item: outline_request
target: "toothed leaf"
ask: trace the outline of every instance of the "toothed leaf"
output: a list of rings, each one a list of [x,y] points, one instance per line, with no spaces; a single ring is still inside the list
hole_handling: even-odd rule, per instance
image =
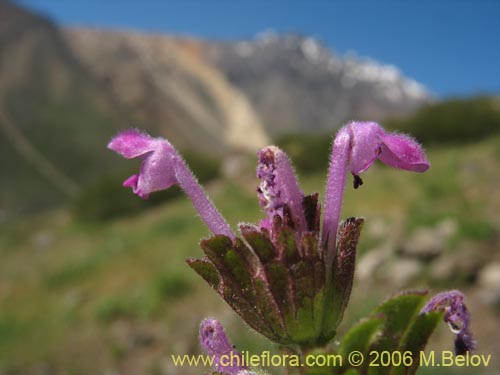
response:
[[[187,260],[188,265],[202,277],[213,289],[218,290],[221,279],[219,274],[213,264],[209,261],[205,259],[195,259],[191,258]]]
[[[264,264],[272,260],[275,256],[274,247],[272,243],[267,234],[263,234],[253,227],[245,225],[241,225],[240,229],[243,236],[260,260]]]
[[[225,268],[224,263],[224,257],[227,252],[232,248],[232,240],[225,236],[217,235],[201,241],[200,245],[202,249],[206,255],[215,266],[220,271]]]

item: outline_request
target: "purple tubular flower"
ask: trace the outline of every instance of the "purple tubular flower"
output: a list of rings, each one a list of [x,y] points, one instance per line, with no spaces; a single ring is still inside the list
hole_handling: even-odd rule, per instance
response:
[[[139,174],[129,177],[122,185],[132,188],[134,193],[146,200],[150,193],[167,189],[177,183],[188,195],[199,215],[214,234],[224,235],[234,240],[235,236],[226,222],[206,195],[197,180],[175,148],[166,140],[162,138],[155,138],[135,130],[128,130],[120,133],[111,140],[107,147],[128,159],[135,158],[142,158],[142,162]]]
[[[349,169],[354,177],[354,187],[356,188],[362,184],[359,174],[367,170],[377,158],[386,164],[401,169],[418,172],[425,172],[429,167],[424,152],[419,144],[409,136],[395,133],[387,133],[379,124],[372,122],[351,122],[341,128],[338,132],[333,143],[328,180],[326,189],[325,208],[322,237],[322,244],[327,253],[327,260],[330,264],[334,257],[335,251],[337,231],[342,204],[347,170]]]
[[[213,367],[215,371],[223,374],[232,375],[244,374],[246,368],[243,364],[243,357],[230,343],[220,322],[215,319],[207,318],[201,322],[199,333],[199,337],[201,345],[206,352],[214,358],[214,362]]]
[[[470,321],[470,314],[465,304],[465,297],[463,293],[457,290],[443,292],[438,294],[429,300],[425,306],[421,309],[420,314],[424,314],[433,311],[444,311],[445,313],[443,320],[448,324],[452,332],[456,334],[455,345],[455,351],[456,355],[462,355],[475,349],[476,343],[469,329]]]
[[[268,217],[261,222],[261,227],[269,228],[272,218],[277,214],[283,217],[283,206],[287,204],[290,209],[298,233],[306,230],[306,223],[302,206],[304,195],[300,189],[291,163],[285,152],[275,146],[268,146],[258,151],[259,162],[257,169],[257,177],[262,181],[257,189],[260,203]]]

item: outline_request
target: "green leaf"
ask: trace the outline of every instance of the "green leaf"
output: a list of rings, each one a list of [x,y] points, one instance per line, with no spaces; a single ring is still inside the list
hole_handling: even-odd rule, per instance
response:
[[[303,300],[308,297],[313,298],[315,294],[314,284],[315,280],[314,276],[314,265],[312,261],[300,260],[299,262],[289,267],[292,273],[293,280],[295,281],[295,305],[301,305]]]
[[[376,351],[380,353],[384,351],[392,352],[398,350],[401,342],[410,328],[419,317],[419,313],[421,308],[425,302],[427,292],[420,292],[414,291],[400,294],[388,300],[375,309],[373,316],[381,318],[383,323],[382,329],[370,347],[370,351]],[[381,366],[379,367],[368,367],[368,375],[383,375],[390,374],[392,366]]]
[[[293,295],[291,294],[292,288],[292,281],[288,269],[281,263],[277,261],[273,261],[265,266],[265,270],[269,287],[283,315],[291,315],[295,307],[293,304]]]
[[[266,317],[266,322],[275,334],[274,340],[284,345],[290,344],[283,319],[278,305],[273,295],[269,289],[266,281],[260,278],[256,278],[254,282],[258,305],[260,311],[262,316]]]
[[[187,260],[187,264],[205,280],[213,289],[218,290],[221,279],[219,274],[213,264],[209,260],[205,259],[199,259],[189,258]]]
[[[350,353],[354,351],[359,351],[364,354],[368,354],[368,350],[376,333],[378,333],[382,325],[382,319],[376,317],[372,317],[361,321],[358,323],[347,332],[343,338],[339,351],[343,358],[347,358]]]
[[[407,292],[396,296],[386,301],[376,308],[374,312],[374,316],[382,316],[384,324],[382,335],[377,341],[376,347],[382,350],[392,350],[396,349],[406,330],[417,316],[425,300],[426,292]]]
[[[325,306],[326,275],[325,274],[326,272],[324,264],[322,260],[318,259],[314,262],[314,291],[315,295],[313,303],[314,307],[314,321],[316,334],[318,338],[318,344],[325,345],[334,337],[336,333],[335,329],[328,332],[323,332],[323,318]]]
[[[240,230],[243,236],[260,260],[264,264],[270,261],[274,258],[275,254],[274,247],[267,233],[262,233],[258,231],[255,227],[248,225],[240,225]]]
[[[225,236],[221,235],[216,235],[207,239],[203,239],[200,244],[202,249],[206,255],[218,270],[221,271],[226,268],[224,263],[224,259],[225,255],[232,247],[232,243],[231,239]]]
[[[287,327],[290,335],[297,343],[309,345],[315,344],[315,339],[319,334],[316,326],[314,306],[316,294],[315,285],[315,274],[314,261],[310,259],[305,260],[301,260],[296,264],[290,266],[294,283],[294,304],[296,307],[295,322],[287,324]]]
[[[224,299],[238,315],[240,315],[247,324],[258,332],[275,341],[277,337],[274,331],[268,326],[268,319],[263,319],[258,308],[258,306],[249,302],[245,295],[242,294],[240,287],[233,283],[228,282],[227,283],[223,275],[222,291],[218,291]]]
[[[240,255],[234,249],[230,249],[224,256],[224,262],[225,264],[231,272],[234,278],[241,286],[243,292],[248,291],[253,289],[252,282],[252,275],[250,274],[248,265]]]
[[[291,228],[286,226],[282,226],[279,230],[275,232],[276,240],[276,247],[278,251],[279,258],[284,260],[285,263],[290,264],[294,263],[300,259],[295,238],[294,232]]]
[[[308,297],[302,301],[302,305],[298,306],[293,320],[287,321],[287,329],[292,339],[297,345],[309,347],[316,344],[316,335],[313,312],[313,299]]]
[[[305,232],[302,237],[301,250],[304,258],[318,259],[320,255],[319,254],[318,244],[319,242],[319,234],[311,232]]]
[[[234,249],[244,261],[249,269],[253,274],[258,273],[262,266],[262,264],[258,257],[250,247],[244,242],[240,238],[236,238],[235,243]]]
[[[355,369],[360,375],[414,375],[418,369],[420,352],[424,349],[428,339],[442,318],[442,313],[431,313],[419,315],[420,311],[426,300],[427,292],[412,291],[397,295],[381,304],[366,318],[350,329],[343,339],[339,352],[345,359],[352,351],[360,351],[366,357],[363,366]],[[385,366],[380,362],[380,367],[368,366],[368,360],[373,359],[370,353],[374,351],[381,353],[385,351],[390,353],[398,351],[403,357],[405,352],[411,352],[411,366],[405,367],[404,362],[398,367]],[[351,370],[344,366],[343,371]]]
[[[333,320],[329,323],[336,327],[340,324],[351,293],[354,275],[355,265],[356,251],[359,238],[364,221],[364,219],[351,217],[342,222],[339,227],[338,234],[337,249],[333,266],[332,274],[333,298],[333,304],[330,315]]]
[[[277,335],[268,323],[267,315],[261,314],[257,300],[255,288],[252,282],[252,277],[248,266],[243,258],[236,250],[242,243],[237,241],[235,246],[227,236],[216,235],[202,241],[201,246],[206,255],[216,268],[222,280],[218,292],[231,307],[236,312],[242,317],[244,321],[257,331],[270,338],[276,340]]]
[[[380,330],[383,324],[381,317],[372,317],[361,321],[358,323],[347,332],[343,338],[339,351],[344,361],[347,361],[349,354],[355,351],[359,351],[364,355],[365,359],[369,357],[369,350],[376,334],[380,333]],[[367,371],[368,365],[366,361],[360,369],[364,374]],[[349,367],[349,363],[343,362],[343,370],[345,370]]]
[[[349,218],[341,223],[338,230],[338,234],[337,249],[330,277],[326,280],[325,295],[325,300],[322,320],[322,328],[323,332],[334,332],[340,322],[349,299],[352,286],[354,270],[354,264],[356,248],[363,222],[363,219],[357,218]]]
[[[426,314],[418,315],[411,326],[407,331],[400,344],[398,351],[402,353],[409,351],[412,353],[413,364],[409,368],[401,367],[403,366],[393,368],[390,375],[414,375],[418,369],[420,362],[420,352],[424,350],[429,338],[434,331],[436,327],[443,319],[444,312],[431,312]]]

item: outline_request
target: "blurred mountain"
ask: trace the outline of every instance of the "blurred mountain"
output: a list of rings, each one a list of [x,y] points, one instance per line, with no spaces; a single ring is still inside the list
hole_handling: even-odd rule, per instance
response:
[[[2,175],[0,182],[0,218],[7,212],[19,212],[27,208],[40,209],[48,207],[78,192],[80,184],[92,178],[94,174],[112,166],[106,159],[105,141],[116,131],[122,113],[106,91],[85,69],[69,49],[58,28],[45,18],[33,14],[7,1],[1,0],[0,5],[0,168]]]
[[[132,111],[141,127],[145,124],[158,129],[154,132],[164,135],[177,145],[219,153],[232,149],[240,149],[244,151],[254,151],[269,141],[257,114],[243,93],[228,81],[223,73],[206,62],[200,54],[202,43],[193,40],[179,41],[174,38],[160,35],[86,29],[70,29],[65,32],[68,44],[79,58],[98,80],[107,86],[118,101]]]
[[[250,41],[228,42],[216,42],[161,35],[143,34],[127,31],[106,31],[79,28],[66,31],[69,44],[74,51],[101,80],[109,83],[118,98],[130,108],[139,108],[144,121],[155,113],[155,122],[165,121],[165,102],[173,101],[186,110],[189,120],[199,122],[198,127],[206,129],[209,135],[223,123],[229,120],[229,140],[245,143],[262,140],[262,132],[274,136],[292,132],[332,132],[343,123],[352,119],[382,120],[409,114],[432,99],[422,85],[402,75],[396,67],[353,56],[339,57],[313,38],[296,35],[280,35],[265,33]],[[216,103],[225,110],[226,118],[210,117],[206,107]],[[187,138],[195,136],[190,128],[180,127],[174,130],[174,136],[181,132]],[[187,82],[191,90],[184,90]],[[254,133],[254,139],[247,138]]]
[[[231,149],[254,150],[269,141],[253,110],[244,96],[225,79],[216,69],[192,59],[170,43],[162,45],[160,40],[111,33],[83,32],[73,38],[74,46],[68,44],[67,36],[47,18],[35,14],[8,1],[0,0],[0,168],[2,175],[0,182],[0,219],[28,211],[39,210],[52,207],[79,193],[81,188],[105,173],[122,168],[126,164],[104,147],[108,140],[120,128],[135,126],[155,134],[167,137],[179,147],[221,154]],[[87,59],[82,59],[77,52],[91,53],[101,64],[97,68]],[[149,58],[149,52],[158,41],[160,53]],[[101,37],[104,44],[96,43]]]
[[[404,77],[396,67],[389,65],[384,65],[372,60],[359,58],[352,54],[342,57],[335,54],[314,38],[297,35],[287,35],[281,36],[272,32],[267,32],[257,36],[254,40],[229,43],[209,43],[209,58],[228,78],[230,82],[245,92],[257,110],[270,134],[276,135],[291,132],[319,132],[332,131],[345,122],[352,120],[379,120],[406,115],[433,99],[423,86],[412,79]]]
[[[411,113],[431,98],[420,84],[403,76],[396,68],[353,57],[339,57],[312,38],[293,35],[279,36],[268,33],[249,41],[233,42],[208,41],[129,31],[109,31],[89,29],[60,29],[45,17],[34,14],[6,0],[0,0],[0,167],[2,174],[0,185],[0,213],[50,207],[77,193],[83,185],[101,175],[124,165],[104,147],[108,139],[120,128],[137,126],[154,134],[167,137],[180,148],[222,155],[231,151],[254,152],[273,137],[289,132],[333,132],[339,125],[351,119],[382,119]]]

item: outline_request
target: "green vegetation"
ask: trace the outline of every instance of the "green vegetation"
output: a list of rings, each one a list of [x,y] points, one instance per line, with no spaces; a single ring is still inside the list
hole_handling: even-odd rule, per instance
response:
[[[299,172],[306,174],[310,174],[327,171],[329,158],[333,134],[321,134],[317,135],[305,134],[288,134],[275,140],[276,145],[285,150],[292,160],[295,167]]]
[[[407,118],[394,120],[387,123],[387,127],[390,128],[403,131],[413,135],[417,139],[427,145],[435,143],[467,143],[476,141],[500,133],[500,98],[476,97],[469,99],[456,99],[444,101],[429,105],[421,109],[414,115]]]
[[[136,345],[143,345],[153,352],[176,353],[183,348],[196,348],[196,331],[199,321],[207,315],[227,316],[229,333],[238,346],[251,351],[272,350],[264,340],[249,331],[210,289],[185,264],[186,257],[200,257],[199,239],[209,234],[186,199],[180,199],[182,192],[175,188],[151,196],[150,200],[143,201],[121,186],[122,181],[137,170],[124,170],[118,157],[114,174],[99,179],[83,189],[70,208],[17,221],[1,223],[0,255],[0,370],[26,369],[43,362],[68,373],[92,373],[104,368],[117,368],[135,355]],[[431,169],[424,174],[400,173],[379,164],[370,169],[363,177],[365,184],[358,190],[352,189],[349,180],[342,217],[365,216],[367,223],[382,219],[390,229],[408,235],[418,228],[434,226],[443,219],[452,218],[459,227],[447,245],[450,251],[461,246],[491,246],[500,233],[497,217],[498,203],[495,199],[500,165],[500,141],[497,118],[491,113],[495,102],[482,99],[473,99],[465,102],[454,101],[432,105],[406,121],[391,122],[391,126],[412,133],[427,146]],[[182,153],[202,183],[219,179],[212,197],[235,229],[237,222],[257,222],[262,215],[252,186],[242,185],[247,176],[239,181],[220,180],[218,161],[196,153]],[[315,136],[291,135],[277,141],[289,154],[301,176],[303,191],[323,193],[332,134]],[[385,287],[376,287],[367,295],[361,295],[347,314],[347,323],[352,323],[388,295]],[[360,255],[380,244],[382,240],[367,229],[362,236],[359,251]],[[451,285],[439,283],[441,288],[456,287],[456,281],[469,282],[469,275],[457,272]],[[157,372],[161,367],[157,356],[149,368]],[[78,365],[66,359],[75,352],[79,353]],[[432,286],[432,280],[421,280],[422,285]]]
[[[64,210],[22,221],[2,224],[0,275],[0,368],[22,368],[44,360],[69,371],[97,370],[104,363],[118,365],[122,359],[131,356],[130,344],[115,337],[115,330],[123,323],[151,331],[152,340],[163,353],[176,353],[178,342],[194,342],[199,321],[208,314],[231,318],[228,330],[238,346],[253,351],[270,349],[264,340],[249,331],[210,289],[185,264],[186,257],[202,255],[197,243],[208,233],[187,200],[179,199],[158,204],[149,210],[137,209],[136,215],[95,223],[76,220]],[[407,233],[418,227],[436,224],[437,220],[452,216],[461,227],[453,239],[454,244],[466,241],[471,244],[491,241],[499,232],[498,223],[494,221],[496,201],[491,193],[498,183],[500,137],[495,137],[475,144],[428,149],[431,169],[426,174],[396,173],[390,168],[378,164],[364,175],[365,184],[358,190],[351,189],[349,180],[343,216],[365,216],[367,223],[381,217],[392,227],[401,228]],[[253,188],[222,180],[213,199],[234,228],[238,222],[257,222],[261,216]],[[302,188],[308,193],[315,191],[323,193],[326,169],[319,173],[302,175]],[[347,313],[350,321],[372,307],[388,293],[382,289],[363,297],[364,304]],[[74,368],[65,359],[72,350],[82,351],[79,363],[95,364]],[[360,253],[364,252],[377,243],[368,230],[362,234]],[[142,201],[121,186],[131,204]],[[97,353],[87,349],[94,346],[100,348]]]
[[[5,95],[3,107],[13,123],[25,140],[16,139],[16,143],[27,144],[39,154],[33,156],[28,152],[19,153],[19,148],[13,148],[14,141],[6,137],[4,133],[0,136],[0,166],[5,178],[0,181],[0,193],[4,198],[3,207],[13,216],[26,212],[38,212],[48,208],[59,206],[65,202],[70,192],[60,180],[67,180],[72,185],[86,184],[96,175],[127,164],[120,162],[114,163],[113,158],[102,145],[102,137],[110,137],[117,129],[117,119],[104,108],[99,95],[84,100],[85,90],[90,90],[88,83],[82,82],[84,89],[75,90],[69,95],[58,93],[54,86],[45,82],[47,72],[41,70],[39,76],[40,82],[30,82],[32,86],[13,89]],[[56,182],[53,176],[49,178],[42,164],[50,164],[57,170],[60,177]],[[39,155],[43,155],[44,161],[36,163]]]

